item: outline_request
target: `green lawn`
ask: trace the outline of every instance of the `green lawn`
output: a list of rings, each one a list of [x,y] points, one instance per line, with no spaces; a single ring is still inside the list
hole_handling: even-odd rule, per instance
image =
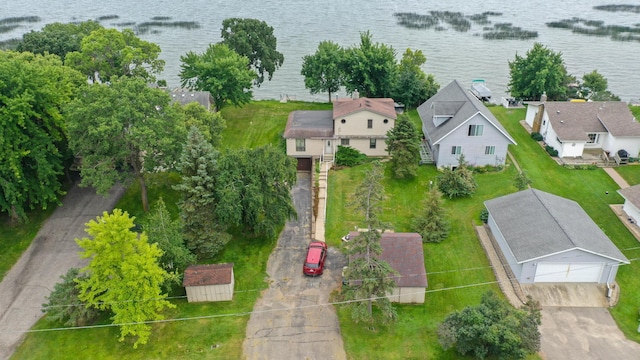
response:
[[[614,169],[631,185],[635,185],[640,184],[640,164],[635,163],[630,165],[618,167]]]

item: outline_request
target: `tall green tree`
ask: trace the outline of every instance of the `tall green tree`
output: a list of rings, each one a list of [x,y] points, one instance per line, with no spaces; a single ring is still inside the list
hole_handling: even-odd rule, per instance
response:
[[[220,112],[215,112],[207,110],[205,107],[196,102],[192,102],[183,106],[177,103],[173,104],[183,113],[186,128],[189,129],[194,126],[198,128],[203,137],[215,148],[219,148],[222,138],[222,132],[226,127],[226,122]]]
[[[473,171],[468,168],[463,154],[461,154],[459,158],[459,166],[455,169],[446,168],[442,170],[442,173],[438,175],[437,180],[439,189],[442,193],[450,198],[465,197],[473,195],[477,189],[477,183],[473,175]]]
[[[209,91],[213,96],[216,110],[220,110],[229,103],[238,106],[249,102],[252,98],[252,82],[256,77],[256,73],[249,68],[249,59],[245,56],[240,55],[224,44],[211,45],[204,53],[200,54],[189,52],[181,58],[182,65],[180,73],[181,85],[190,89]]]
[[[64,64],[79,70],[94,82],[110,82],[115,77],[139,77],[149,82],[155,81],[155,76],[163,70],[165,61],[158,58],[161,50],[158,45],[139,39],[131,29],[125,29],[121,32],[115,29],[101,28],[93,31],[82,39],[80,50],[67,53]]]
[[[137,179],[141,187],[141,199],[144,210],[148,212],[148,202],[145,176],[147,172],[172,168],[180,153],[180,147],[186,137],[181,114],[174,107],[169,105],[169,95],[162,90],[149,87],[142,78],[114,78],[111,84],[101,84],[87,85],[79,97],[70,102],[66,108],[66,114],[70,138],[70,146],[74,153],[82,159],[81,172],[81,186],[94,186],[99,193],[106,194],[114,184],[130,179]]]
[[[58,201],[58,196],[63,193],[59,177],[63,172],[65,159],[69,158],[66,124],[61,113],[62,106],[71,99],[74,92],[83,82],[82,75],[76,71],[62,65],[60,58],[55,55],[35,55],[31,53],[20,53],[8,51],[0,51],[0,126],[1,130],[0,141],[0,212],[6,212],[14,221],[26,220],[26,210],[45,207]]]
[[[581,93],[583,97],[595,101],[620,101],[620,98],[608,90],[608,80],[601,74],[596,70],[594,70],[591,72],[583,75],[581,87]]]
[[[424,242],[433,242],[438,243],[442,241],[448,236],[449,230],[449,224],[446,218],[446,212],[443,206],[442,194],[437,188],[433,187],[429,191],[422,205],[422,211],[417,213],[416,217],[413,220],[413,229],[421,235]]]
[[[297,167],[295,159],[287,156],[281,151],[272,146],[264,146],[259,148],[230,150],[220,157],[218,173],[217,177],[216,196],[218,200],[216,211],[220,223],[237,226],[250,235],[271,238],[276,236],[286,221],[297,216],[291,196],[291,190],[297,179]]]
[[[62,281],[56,284],[47,299],[47,303],[42,305],[43,307],[42,311],[47,314],[47,319],[61,322],[67,326],[82,326],[91,324],[99,318],[103,312],[93,307],[87,306],[79,297],[80,292],[78,285],[78,281],[86,281],[88,277],[87,274],[80,274],[79,268],[70,268],[65,275],[61,276]]]
[[[81,271],[89,276],[77,280],[80,291],[79,298],[90,306],[103,310],[111,310],[113,323],[120,325],[120,342],[128,336],[135,336],[134,349],[140,344],[147,344],[152,328],[143,322],[163,319],[161,310],[175,306],[166,300],[166,294],[162,294],[161,287],[168,275],[158,264],[158,259],[163,254],[156,244],[149,244],[146,234],[138,234],[130,230],[134,225],[134,219],[120,209],[115,209],[112,214],[104,213],[88,223],[86,230],[90,237],[75,240],[82,249],[81,258],[89,260],[89,264]]]
[[[450,314],[438,328],[438,340],[444,349],[455,348],[459,354],[464,355],[470,354],[479,359],[484,359],[488,357],[503,359],[524,359],[530,354],[536,353],[540,348],[540,333],[538,328],[541,323],[540,305],[529,297],[527,303],[520,309],[515,309],[505,301],[498,298],[494,292],[490,291],[483,295],[481,302],[478,306],[470,306]]]
[[[175,284],[181,285],[182,276],[186,267],[196,262],[196,257],[187,248],[184,243],[183,234],[183,228],[179,219],[172,219],[172,218],[162,198],[160,198],[155,204],[151,211],[143,223],[143,229],[151,244],[157,244],[162,253],[158,260],[159,265],[171,276],[166,281],[164,285],[165,289],[169,289]]]
[[[417,176],[417,171],[420,161],[420,148],[421,138],[415,126],[406,114],[401,114],[397,119],[393,128],[388,131],[386,140],[387,150],[391,157],[391,168],[395,177],[400,179],[411,178]]]
[[[365,177],[354,193],[354,207],[363,215],[367,229],[351,240],[347,249],[347,254],[351,260],[345,274],[346,284],[343,289],[344,299],[354,301],[349,303],[352,319],[356,322],[372,323],[376,321],[373,311],[373,303],[379,310],[379,315],[383,323],[395,320],[397,314],[387,295],[391,293],[396,285],[392,277],[398,273],[385,261],[378,258],[382,251],[380,243],[381,233],[386,226],[379,218],[381,210],[381,202],[384,198],[384,188],[382,184],[383,172],[381,163],[375,162],[366,173]]]
[[[426,62],[426,58],[421,50],[412,51],[411,49],[407,49],[404,54],[398,66],[397,77],[393,88],[392,97],[398,102],[405,105],[407,109],[416,107],[437,93],[439,86],[432,74],[426,75],[420,67]]]
[[[566,99],[568,81],[569,77],[560,52],[555,52],[540,43],[535,43],[532,49],[528,50],[525,57],[516,54],[514,61],[508,63],[510,71],[510,80],[508,84],[508,90],[514,98],[526,100],[539,100],[542,95],[546,93],[548,100],[558,101]]]
[[[277,39],[273,33],[273,28],[263,21],[257,19],[243,18],[228,18],[223,21],[222,25],[221,36],[224,44],[240,55],[249,58],[249,65],[257,74],[255,81],[256,86],[260,86],[264,81],[266,72],[269,81],[271,80],[274,72],[278,68],[283,64],[284,58],[283,54],[277,51]]]
[[[58,22],[47,24],[39,31],[33,30],[23,35],[22,39],[17,45],[16,50],[20,52],[30,52],[43,55],[48,52],[48,53],[57,55],[64,60],[67,53],[80,51],[82,39],[90,34],[91,32],[103,28],[97,21],[89,20],[78,23],[62,23]]]
[[[345,51],[337,44],[331,41],[321,41],[314,55],[304,55],[301,73],[305,78],[305,88],[309,89],[311,94],[316,94],[322,92],[328,92],[328,97],[330,103],[332,100],[332,94],[340,90],[344,82],[344,74],[341,67],[342,60],[344,62]]]
[[[173,187],[181,193],[179,205],[183,226],[183,234],[187,247],[200,258],[210,258],[222,250],[225,244],[230,240],[230,236],[224,232],[224,228],[217,222],[216,215],[217,202],[215,198],[217,163],[218,154],[207,140],[202,136],[197,127],[191,127],[186,144],[184,145],[178,168],[182,175],[182,182]]]
[[[357,47],[348,48],[345,53],[345,60],[343,63],[343,72],[345,76],[345,87],[348,92],[358,91],[363,96],[377,98],[386,98],[391,96],[393,87],[396,80],[397,69],[396,62],[396,51],[391,47],[384,44],[373,43],[371,34],[367,31],[360,34],[360,45]]]

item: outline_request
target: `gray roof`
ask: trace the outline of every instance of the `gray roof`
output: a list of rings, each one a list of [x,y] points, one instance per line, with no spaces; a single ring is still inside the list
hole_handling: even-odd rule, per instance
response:
[[[333,122],[333,110],[298,110],[290,113],[288,119],[286,127],[283,136],[285,138],[300,138],[329,137],[333,137],[334,133]]]
[[[516,260],[520,263],[576,249],[591,253],[624,263],[630,262],[593,221],[577,202],[535,189],[529,189],[486,201],[485,205],[487,209],[499,228]]]
[[[197,102],[209,110],[213,103],[213,99],[209,91],[190,91],[182,89],[178,89],[173,91],[170,93],[171,101],[180,103],[181,105],[185,105],[192,102]]]
[[[543,104],[552,126],[561,141],[589,141],[588,133],[604,133],[608,132],[615,136],[629,136],[636,137],[640,136],[640,123],[637,122],[626,103],[622,102],[547,102],[543,103],[530,103],[533,105],[538,105]]]
[[[629,187],[618,190],[618,191],[625,199],[627,201],[634,205],[636,208],[640,209],[640,184],[633,186]]]
[[[508,141],[515,145],[515,142],[506,130],[484,104],[468,91],[456,80],[454,80],[435,95],[422,104],[417,109],[423,124],[423,131],[430,144],[436,144],[457,128],[462,125],[472,117],[479,113],[490,123],[502,133]],[[434,116],[449,116],[450,118],[438,126],[435,125],[433,121]]]

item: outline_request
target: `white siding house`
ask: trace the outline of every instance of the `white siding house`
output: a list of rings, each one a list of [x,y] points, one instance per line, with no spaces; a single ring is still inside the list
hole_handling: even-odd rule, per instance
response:
[[[184,274],[183,285],[186,289],[188,302],[202,302],[229,301],[233,299],[234,283],[233,263],[225,263],[223,264],[195,265],[188,266]]]
[[[640,224],[640,185],[637,185],[618,190],[618,192],[625,200],[623,207],[624,212],[632,219],[635,224]]]

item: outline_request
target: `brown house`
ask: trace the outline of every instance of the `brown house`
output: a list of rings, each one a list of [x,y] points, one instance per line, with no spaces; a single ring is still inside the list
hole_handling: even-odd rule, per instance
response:
[[[188,302],[200,302],[229,301],[233,299],[234,285],[233,263],[224,263],[222,264],[194,265],[187,267],[184,274],[183,285],[186,289]]]

